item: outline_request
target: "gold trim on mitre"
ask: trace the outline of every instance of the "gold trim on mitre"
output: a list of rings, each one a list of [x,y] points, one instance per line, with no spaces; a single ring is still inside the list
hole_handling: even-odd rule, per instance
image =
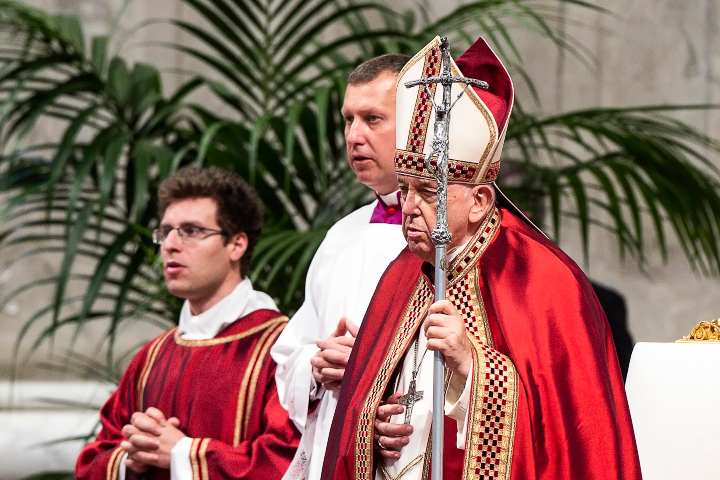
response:
[[[700,321],[693,327],[688,336],[686,336],[676,341],[680,343],[697,342],[701,342],[720,343],[720,318],[709,321]]]
[[[396,142],[395,169],[398,174],[431,179],[435,178],[426,166],[425,159],[432,151],[431,147],[435,118],[431,97],[437,102],[441,101],[442,93],[435,84],[426,88],[419,86],[406,89],[405,82],[441,74],[440,37],[435,37],[405,65],[398,76],[396,88]],[[500,155],[507,128],[506,121],[501,132],[491,111],[472,87],[467,85],[453,83],[451,97],[455,101],[461,88],[464,93],[454,105],[450,118],[450,141],[448,167],[448,181],[454,183],[474,184],[491,183],[496,179],[500,166]],[[452,75],[462,74],[454,59],[450,58]],[[513,97],[508,100],[508,115],[512,109]],[[509,78],[507,71],[497,55],[493,53]],[[433,165],[437,162],[432,158],[429,163]]]

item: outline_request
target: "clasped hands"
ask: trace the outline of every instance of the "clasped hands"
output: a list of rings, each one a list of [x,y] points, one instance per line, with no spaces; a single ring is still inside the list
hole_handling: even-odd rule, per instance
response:
[[[130,423],[123,427],[122,432],[125,438],[119,446],[128,454],[125,461],[126,467],[138,473],[142,473],[151,467],[169,469],[170,463],[170,451],[186,435],[178,428],[180,423],[176,416],[166,419],[164,414],[158,408],[150,407],[144,412],[136,412],[131,416]]]
[[[327,390],[339,390],[358,330],[358,326],[349,320],[343,317],[340,320],[336,328],[329,337],[316,343],[320,350],[311,358],[312,372],[314,378],[317,383],[322,384]]]
[[[428,340],[427,345],[428,350],[441,352],[448,367],[463,383],[469,373],[472,363],[470,342],[467,337],[464,320],[460,316],[457,310],[449,300],[442,300],[432,304],[428,311],[428,315],[423,325],[424,332]],[[405,407],[399,404],[398,400],[403,394],[397,391],[378,407],[374,424],[375,430],[374,436],[379,448],[380,455],[388,459],[399,459],[401,449],[408,444],[413,430],[411,425],[390,423],[390,417],[404,413]]]

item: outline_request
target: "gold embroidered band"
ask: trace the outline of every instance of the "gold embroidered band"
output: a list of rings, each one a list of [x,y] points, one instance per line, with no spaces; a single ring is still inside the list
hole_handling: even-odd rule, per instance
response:
[[[176,329],[171,329],[155,340],[150,347],[141,373],[138,379],[137,390],[137,397],[136,401],[137,411],[143,411],[144,409],[143,402],[144,404],[144,392],[149,375],[157,357],[159,350],[167,338],[171,336]]]
[[[414,153],[422,155],[426,141],[427,131],[432,111],[432,101],[438,84],[433,83],[424,88],[419,86],[410,127],[408,135],[407,146],[408,151]],[[422,76],[422,78],[439,75],[442,64],[442,58],[439,44],[436,44],[425,53]]]
[[[406,175],[431,179],[435,179],[434,173],[426,168],[423,152],[417,153],[401,149],[396,149],[395,158],[395,170],[398,175]],[[480,172],[479,165],[475,163],[449,159],[448,164],[448,182],[469,184],[488,183],[492,182],[495,178],[480,183],[476,178]],[[436,168],[437,163],[435,159],[430,160],[431,169]]]
[[[106,472],[106,480],[117,480],[119,476],[119,471],[121,464],[125,451],[121,448],[117,446],[112,452],[108,461]]]
[[[254,391],[257,377],[268,348],[267,339],[271,337],[273,342],[288,320],[287,317],[282,316],[271,320],[264,323],[257,328],[252,329],[252,334],[265,330],[253,351],[245,370],[238,394],[235,421],[235,427],[233,440],[233,444],[236,448],[244,437],[249,417],[245,418],[249,413],[249,407]],[[253,391],[248,395],[249,390]]]
[[[231,342],[245,338],[272,326],[281,323],[286,323],[288,319],[284,316],[280,317],[274,318],[248,330],[238,334],[202,340],[188,340],[180,338],[179,332],[177,332],[174,339],[178,345],[193,347],[211,346]]]
[[[373,465],[373,453],[374,421],[378,405],[396,366],[402,360],[404,353],[412,340],[417,329],[424,319],[433,297],[431,288],[425,277],[422,276],[412,295],[403,315],[398,333],[393,340],[386,356],[378,372],[376,379],[365,400],[359,418],[356,435],[355,466],[356,480],[369,480],[374,478]]]
[[[255,399],[255,392],[259,376],[267,357],[268,351],[284,328],[287,322],[286,321],[270,328],[260,341],[257,347],[259,354],[257,360],[252,368],[252,373],[250,379],[250,390],[246,400],[246,404],[245,412],[249,414],[245,416],[240,438],[244,438],[247,432],[250,419],[249,413],[252,411],[253,400]]]
[[[474,364],[471,397],[474,401],[470,405],[467,419],[468,423],[466,427],[467,434],[464,464],[464,480],[510,479],[517,407],[518,380],[515,368],[510,359],[488,346],[480,343],[471,338]]]

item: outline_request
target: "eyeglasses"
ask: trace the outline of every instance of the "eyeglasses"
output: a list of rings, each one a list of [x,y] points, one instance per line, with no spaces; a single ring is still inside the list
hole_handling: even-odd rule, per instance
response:
[[[183,242],[194,241],[198,241],[214,235],[220,235],[225,236],[226,232],[222,230],[207,228],[191,224],[181,224],[180,226],[174,227],[167,225],[160,226],[159,228],[154,229],[152,233],[153,239],[153,243],[160,246],[167,238],[173,230],[177,231],[178,235]]]

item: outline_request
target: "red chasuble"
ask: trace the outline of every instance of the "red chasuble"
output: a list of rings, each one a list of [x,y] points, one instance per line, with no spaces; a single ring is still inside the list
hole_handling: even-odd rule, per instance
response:
[[[190,454],[193,479],[280,479],[286,470],[298,444],[299,435],[280,404],[274,378],[275,366],[268,351],[288,320],[274,310],[257,310],[232,323],[211,340],[182,340],[174,328],[144,346],[131,362],[117,389],[101,410],[102,429],[95,440],[82,450],[76,465],[76,476],[80,479],[117,479],[123,453],[118,444],[123,440],[121,431],[135,411],[143,411],[151,406],[158,407],[168,418],[175,415],[180,421],[180,430],[193,439]],[[139,477],[127,468],[127,478],[168,479],[170,470],[152,469]]]
[[[639,461],[622,380],[608,324],[589,283],[576,264],[554,245],[505,209],[490,214],[474,238],[449,266],[447,297],[464,317],[473,352],[473,372],[464,451],[454,449],[454,429],[445,437],[445,478],[480,479],[640,479]],[[387,269],[377,289],[357,338],[345,375],[323,468],[323,480],[373,479],[379,460],[373,439],[374,420],[378,405],[390,394],[391,380],[433,302],[433,284],[422,271],[422,262],[406,249]],[[446,430],[455,423],[446,417]]]

